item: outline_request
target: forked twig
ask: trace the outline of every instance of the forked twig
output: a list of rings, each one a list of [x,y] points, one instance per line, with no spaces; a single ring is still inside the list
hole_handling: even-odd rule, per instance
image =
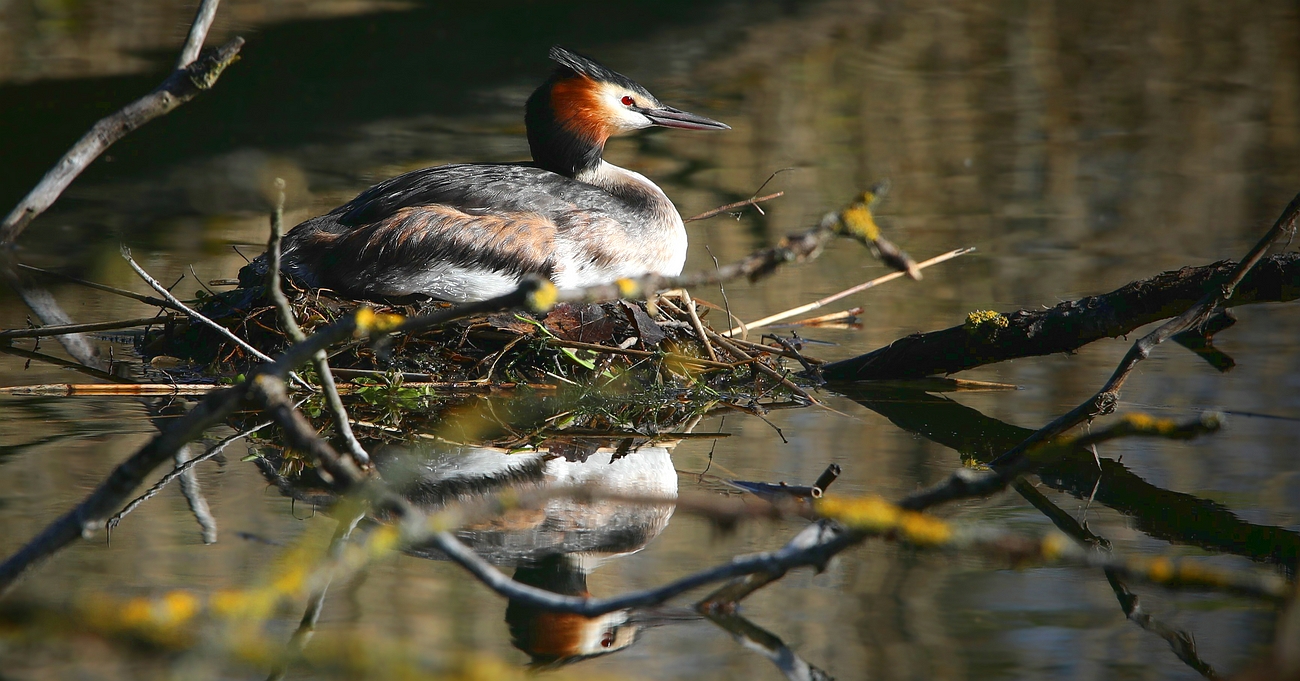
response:
[[[206,325],[250,354],[267,363],[275,362],[272,358],[245,341],[223,326],[186,305],[176,297],[164,286],[145,271],[133,258],[129,248],[122,246],[121,255],[136,274],[151,287],[172,304],[192,318]],[[301,386],[310,391],[315,391],[308,383],[290,371],[289,376]]]
[[[176,467],[164,476],[144,493],[130,502],[118,512],[106,521],[106,526],[109,531],[114,530],[124,517],[132,512],[140,505],[155,495],[174,480],[184,474],[195,466],[220,454],[231,444],[252,434],[272,424],[272,421],[266,421],[252,428],[232,435],[222,440],[199,456],[188,460]]]
[[[769,195],[752,197],[744,200],[724,205],[685,219],[682,221],[685,223],[701,220],[713,217],[722,213],[752,205],[756,206],[759,203],[771,200],[783,196],[784,192],[780,191]]]

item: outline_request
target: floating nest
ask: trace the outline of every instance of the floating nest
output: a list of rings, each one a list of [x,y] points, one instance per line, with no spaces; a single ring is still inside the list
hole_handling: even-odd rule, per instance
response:
[[[802,391],[787,378],[796,369],[783,366],[783,357],[798,357],[790,348],[720,338],[707,328],[709,311],[726,314],[701,300],[695,317],[684,300],[666,295],[651,303],[623,300],[599,303],[563,303],[544,314],[509,311],[465,318],[426,331],[398,335],[376,346],[359,340],[331,348],[330,364],[345,393],[366,393],[381,386],[432,386],[441,390],[486,391],[527,387],[539,390],[598,388],[603,394],[680,393],[696,391],[715,397],[787,398]],[[260,361],[243,348],[201,324],[182,317],[173,317],[140,337],[138,350],[151,365],[168,367],[169,376],[182,380],[233,380]],[[271,301],[258,288],[242,288],[203,298],[197,310],[272,357],[291,344]],[[436,301],[361,302],[339,298],[327,291],[301,289],[286,281],[286,294],[303,333],[309,334],[362,306],[409,317],[450,305]]]

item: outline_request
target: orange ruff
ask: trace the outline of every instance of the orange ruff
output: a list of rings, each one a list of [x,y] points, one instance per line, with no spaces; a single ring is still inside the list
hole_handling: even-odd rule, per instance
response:
[[[557,113],[557,122],[566,129],[595,144],[603,145],[610,135],[606,120],[606,113],[599,98],[600,84],[587,76],[579,76],[556,82],[551,88],[551,102],[552,110]]]

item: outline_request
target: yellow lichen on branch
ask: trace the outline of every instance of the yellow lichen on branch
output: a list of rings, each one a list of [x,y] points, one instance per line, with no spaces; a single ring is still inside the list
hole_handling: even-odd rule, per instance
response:
[[[1065,435],[1031,449],[1027,455],[1036,459],[1049,459],[1066,449],[1089,445],[1124,437],[1156,437],[1179,440],[1185,440],[1216,431],[1222,427],[1222,417],[1215,413],[1206,413],[1196,420],[1187,422],[1158,418],[1143,413],[1129,413],[1119,417],[1118,421],[1101,430],[1088,434]]]
[[[384,333],[396,329],[406,320],[402,315],[390,313],[377,313],[369,307],[361,306],[355,312],[355,322],[358,335],[371,335]]]
[[[528,295],[526,299],[526,306],[531,313],[542,313],[548,311],[558,302],[559,292],[557,288],[551,281],[542,280]],[[621,279],[617,281],[621,291],[631,280]]]
[[[963,328],[970,333],[995,331],[1009,326],[1009,321],[1003,314],[990,310],[977,310],[968,314]]]
[[[190,625],[203,608],[202,600],[190,592],[177,590],[168,592],[157,598],[137,597],[122,601],[101,596],[92,598],[79,609],[80,619],[91,629],[110,635],[125,635],[165,648],[182,648],[193,644],[195,637]]]
[[[875,201],[875,194],[868,190],[856,201],[843,210],[839,216],[839,232],[844,235],[854,237],[865,243],[874,242],[880,235],[879,228],[875,221],[869,206]]]
[[[851,498],[835,496],[826,496],[814,501],[814,509],[818,516],[835,520],[854,530],[871,534],[894,534],[897,538],[919,546],[938,546],[949,542],[954,534],[951,526],[944,521],[929,515],[905,510],[879,497]]]
[[[1112,426],[1116,435],[1158,436],[1173,439],[1189,439],[1219,429],[1222,424],[1219,415],[1211,413],[1205,415],[1191,427],[1170,419],[1159,419],[1142,413],[1133,413],[1122,416],[1120,421]]]

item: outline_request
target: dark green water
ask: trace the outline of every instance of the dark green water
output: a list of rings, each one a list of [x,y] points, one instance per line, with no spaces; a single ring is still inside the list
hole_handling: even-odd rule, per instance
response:
[[[750,196],[774,170],[794,166],[768,186],[787,193],[760,214],[691,224],[688,270],[710,267],[809,226],[875,180],[888,176],[894,189],[881,210],[892,238],[919,259],[965,245],[976,253],[843,302],[866,307],[860,331],[817,331],[813,353],[831,360],[860,354],[908,333],[957,325],[970,310],[1034,307],[1107,290],[1163,270],[1242,256],[1300,187],[1300,16],[1292,2],[1187,4],[914,2],[658,3],[227,4],[210,43],[243,34],[249,45],[215,89],[115,145],[20,241],[19,259],[143,292],[116,252],[124,242],[160,280],[229,278],[265,240],[268,186],[274,176],[288,179],[291,223],[332,208],[379,179],[427,164],[524,158],[522,102],[549,69],[544,52],[554,42],[584,51],[643,83],[669,103],[726,121],[734,130],[717,136],[665,131],[613,142],[607,157],[657,180],[686,216]],[[824,574],[796,573],[745,603],[744,616],[838,679],[1200,678],[1157,637],[1126,621],[1103,574],[1075,568],[1008,569],[982,558],[919,553],[874,541],[843,554]],[[1213,408],[1230,414],[1225,431],[1195,442],[1122,441],[1102,447],[1103,467],[1075,461],[1032,479],[1044,496],[1125,554],[1198,556],[1223,567],[1273,569],[1266,558],[1295,554],[1299,519],[1300,307],[1290,303],[1240,308],[1238,325],[1216,340],[1238,365],[1223,375],[1180,347],[1163,345],[1127,384],[1120,409],[1184,419]],[[1123,339],[1098,343],[1074,355],[1020,360],[970,372],[969,378],[1019,384],[1023,391],[955,395],[826,394],[830,410],[773,411],[770,425],[741,415],[706,419],[696,431],[726,430],[729,439],[685,441],[671,452],[680,491],[715,489],[697,475],[808,483],[831,461],[844,467],[836,491],[897,498],[946,476],[967,455],[1012,442],[1093,394],[1129,345]],[[6,211],[89,124],[160,82],[189,21],[190,6],[145,2],[0,4],[0,204]],[[176,587],[207,591],[250,584],[281,549],[239,534],[285,542],[334,525],[270,488],[241,445],[197,473],[218,524],[218,543],[206,546],[181,494],[171,488],[121,523],[109,542],[83,541],[35,571],[13,595],[56,603],[89,589],[128,597]],[[134,398],[0,398],[0,551],[9,554],[72,504],[154,431]],[[407,556],[384,560],[357,583],[331,592],[321,630],[363,629],[441,657],[480,652],[517,667],[530,659],[513,644],[505,602],[445,563]],[[802,523],[757,524],[723,536],[697,517],[676,512],[640,545],[614,552],[586,581],[597,597],[654,585],[736,555],[781,545]],[[633,645],[567,669],[574,675],[649,678],[781,678],[773,665],[711,624],[694,619],[645,629]],[[1237,672],[1267,651],[1276,611],[1249,599],[1131,584],[1148,612],[1194,635],[1200,654],[1224,675]],[[846,241],[813,263],[726,289],[733,312],[749,320],[806,302],[886,272],[859,247]],[[5,676],[30,679],[161,676],[159,667],[125,660],[107,665],[95,644],[62,648],[0,643]],[[944,517],[1040,532],[1052,523],[1021,496],[1010,492],[942,509]],[[79,322],[150,314],[143,305],[79,288],[55,286],[52,291]],[[58,367],[0,354],[0,386],[81,381]],[[0,291],[0,328],[23,327],[28,311],[8,290]],[[299,615],[285,612],[273,632],[287,638]]]

